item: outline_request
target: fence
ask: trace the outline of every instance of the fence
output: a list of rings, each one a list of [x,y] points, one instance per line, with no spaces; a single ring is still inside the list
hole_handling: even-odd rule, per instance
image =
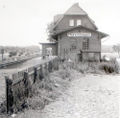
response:
[[[32,89],[36,82],[37,83],[41,81],[41,80],[51,72],[58,69],[59,62],[58,58],[53,58],[55,59],[52,59],[44,63],[27,69],[20,72],[14,74],[10,77],[6,77],[6,98],[7,113],[11,113],[19,111],[23,109],[27,99],[29,97],[33,94]]]

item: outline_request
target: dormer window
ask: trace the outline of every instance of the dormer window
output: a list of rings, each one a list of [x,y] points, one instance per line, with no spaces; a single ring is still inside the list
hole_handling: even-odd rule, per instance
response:
[[[77,26],[81,25],[81,20],[79,18],[77,21]]]
[[[74,20],[72,19],[70,20],[69,21],[69,26],[74,26]]]

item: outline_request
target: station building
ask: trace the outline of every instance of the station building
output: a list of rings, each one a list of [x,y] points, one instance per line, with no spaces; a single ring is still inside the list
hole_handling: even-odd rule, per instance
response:
[[[50,48],[52,49],[52,55],[54,55],[58,56],[62,59],[70,59],[77,62],[82,61],[99,61],[101,58],[101,39],[107,37],[105,36],[109,36],[107,34],[99,31],[94,22],[82,8],[80,8],[78,2],[71,7],[63,14],[59,14],[54,17],[53,26],[52,31],[50,35],[52,40],[51,39],[50,43],[41,43],[42,45],[42,53],[44,57],[47,53],[47,49]]]

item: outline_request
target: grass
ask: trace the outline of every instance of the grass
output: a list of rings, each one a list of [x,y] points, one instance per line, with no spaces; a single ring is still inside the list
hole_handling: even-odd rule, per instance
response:
[[[45,106],[46,105],[50,103],[51,102],[52,102],[61,95],[62,95],[64,91],[65,91],[69,84],[70,78],[70,71],[66,68],[62,67],[64,68],[59,69],[59,70],[52,73],[48,76],[47,76],[41,81],[35,85],[33,91],[34,89],[34,96],[30,98],[28,98],[27,103],[28,109],[43,109]]]
[[[105,73],[109,74],[112,73],[116,73],[117,75],[118,71],[118,66],[115,61],[115,59],[113,59],[108,62],[81,62],[77,64],[76,68],[79,72],[84,73],[88,73],[101,74]]]
[[[64,93],[64,91],[68,88],[69,84],[69,80],[70,81],[73,79],[71,78],[75,79],[72,76],[72,72],[73,72],[72,68],[80,72],[80,73],[84,73],[84,74],[88,73],[99,74],[108,73],[106,74],[113,73],[117,73],[118,71],[118,67],[115,62],[115,60],[111,60],[110,62],[81,62],[77,64],[69,63],[61,63],[59,67],[59,70],[52,73],[51,73],[41,80],[35,83],[32,90],[34,94],[29,98],[27,99],[26,104],[26,108],[29,109],[42,109],[48,104],[51,102],[55,101],[56,99],[57,98]],[[1,105],[0,112],[5,112],[5,103]]]
[[[99,64],[99,68],[100,70],[104,70],[104,72],[109,74],[110,73],[118,73],[119,71],[118,65],[116,64],[115,60],[112,60],[108,62],[101,62],[103,63]]]
[[[67,67],[63,67],[63,64],[60,69],[57,71],[55,71],[51,73],[46,75],[46,77],[41,80],[39,80],[33,85],[32,89],[32,93],[33,93],[31,97],[28,98],[25,104],[25,109],[22,110],[24,111],[26,109],[43,109],[45,106],[46,105],[50,103],[51,102],[52,102],[61,95],[63,94],[63,93],[67,88],[69,84],[71,74],[69,73],[71,73]],[[6,116],[6,102],[2,102],[4,103],[1,103],[0,108],[0,116],[1,118],[3,114],[4,115]]]

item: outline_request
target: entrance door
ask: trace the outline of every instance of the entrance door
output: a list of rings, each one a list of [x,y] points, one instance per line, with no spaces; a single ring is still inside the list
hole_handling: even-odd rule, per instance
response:
[[[77,61],[80,62],[82,61],[82,54],[80,53],[81,54],[77,54]]]

